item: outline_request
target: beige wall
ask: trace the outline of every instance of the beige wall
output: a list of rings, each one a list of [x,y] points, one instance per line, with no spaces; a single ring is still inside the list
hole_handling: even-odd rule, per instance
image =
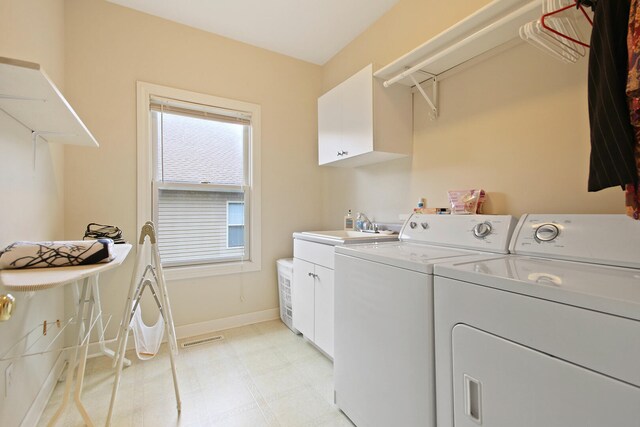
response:
[[[0,111],[0,193],[2,201],[0,212],[0,248],[17,240],[43,240],[62,239],[64,234],[63,225],[63,147],[38,143],[36,168],[32,167],[32,151],[30,132]],[[63,88],[64,84],[63,42],[64,20],[63,0],[0,0],[0,56],[25,60],[40,63],[58,87]],[[0,363],[1,392],[0,397],[0,426],[15,426],[19,425],[40,389],[57,355],[53,353],[48,356],[38,356],[14,362],[14,384],[6,398],[4,391],[4,375],[8,362]],[[9,321],[0,324],[0,355],[35,325],[46,319],[63,318],[63,290],[50,290],[35,293],[32,297],[23,294],[13,293],[17,300],[15,314]],[[6,292],[0,285],[0,294]]]
[[[262,271],[169,283],[169,289],[175,321],[178,326],[207,321],[278,307],[275,259],[292,255],[291,232],[315,227],[320,223],[321,171],[317,166],[316,141],[316,100],[321,91],[321,68],[317,66],[98,0],[67,0],[65,41],[67,94],[69,99],[99,142],[100,150],[66,148],[65,205],[66,238],[81,236],[85,225],[91,221],[119,225],[129,241],[136,240],[136,127],[135,105],[137,80],[260,104],[262,110]],[[134,255],[102,286],[104,310],[119,314],[125,298]]]
[[[338,227],[346,209],[362,210],[381,220],[389,221],[413,209],[419,197],[426,197],[430,207],[447,206],[447,190],[482,187],[488,192],[487,213],[521,214],[527,212],[586,213],[623,213],[623,192],[616,188],[594,193],[587,193],[589,142],[587,107],[587,58],[574,65],[564,64],[521,42],[514,47],[455,73],[440,82],[440,116],[435,122],[429,119],[425,101],[414,93],[414,146],[412,158],[355,169],[327,169],[324,178],[323,221],[327,227]],[[394,8],[327,63],[323,69],[323,90],[327,90],[372,61],[379,68],[416,47],[488,2],[484,0],[445,2],[430,0],[401,0]]]
[[[0,214],[0,246],[16,240],[79,239],[89,221],[120,225],[129,241],[136,241],[136,149],[135,82],[139,80],[260,104],[262,108],[262,272],[169,283],[177,326],[209,321],[278,307],[275,260],[291,254],[291,232],[315,228],[338,228],[345,209],[362,210],[379,220],[391,221],[411,209],[419,197],[427,197],[431,206],[446,206],[446,190],[481,186],[489,192],[488,212],[518,214],[526,212],[622,212],[623,196],[617,188],[589,195],[586,185],[589,148],[586,97],[586,59],[575,65],[561,64],[523,43],[442,80],[440,96],[441,117],[430,122],[423,99],[414,98],[414,152],[413,157],[350,170],[317,167],[316,98],[367,64],[383,66],[484,5],[490,0],[440,2],[433,0],[404,0],[322,67],[317,66],[97,0],[0,0],[0,55],[41,62],[100,143],[100,149],[39,145],[37,169],[32,170],[29,133],[6,116],[0,116],[0,180],[5,207]],[[25,414],[54,360],[38,358],[37,362],[16,361],[17,388],[7,399],[0,396],[0,425],[17,425]],[[62,292],[51,291],[28,298],[19,294],[16,316],[0,327],[0,342],[13,342],[37,321],[61,316]],[[133,254],[123,268],[102,278],[103,309],[110,313],[120,314],[133,263]],[[0,376],[8,364],[0,364]]]

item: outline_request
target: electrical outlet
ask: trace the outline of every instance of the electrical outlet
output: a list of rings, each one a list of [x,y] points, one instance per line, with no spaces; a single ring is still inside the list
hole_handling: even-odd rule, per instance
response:
[[[14,370],[14,363],[10,363],[5,370],[5,397],[9,397],[9,393],[12,387]]]

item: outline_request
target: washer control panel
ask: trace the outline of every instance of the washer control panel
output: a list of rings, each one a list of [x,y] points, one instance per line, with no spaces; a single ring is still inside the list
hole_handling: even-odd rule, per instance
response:
[[[414,213],[406,221],[401,231],[400,240],[410,242],[440,245],[502,253],[507,253],[508,242],[517,221],[512,216],[504,215],[435,215]]]
[[[511,253],[522,255],[538,256],[626,267],[640,268],[640,256],[638,256],[637,246],[640,241],[640,222],[631,219],[625,215],[595,214],[526,214],[521,217],[509,247]]]

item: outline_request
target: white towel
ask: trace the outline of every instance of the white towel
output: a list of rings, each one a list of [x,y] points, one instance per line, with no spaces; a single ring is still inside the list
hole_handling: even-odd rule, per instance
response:
[[[38,242],[16,242],[6,247],[0,254],[0,269],[38,268],[45,267],[54,267],[84,265],[109,262],[114,259],[113,248],[113,239],[99,239],[94,241],[60,241]]]
[[[142,319],[142,310],[139,304],[130,323],[134,336],[134,341],[137,354],[140,360],[147,360],[153,358],[158,352],[163,338],[165,327],[164,320],[159,312],[158,317],[155,324],[151,326],[147,326]]]

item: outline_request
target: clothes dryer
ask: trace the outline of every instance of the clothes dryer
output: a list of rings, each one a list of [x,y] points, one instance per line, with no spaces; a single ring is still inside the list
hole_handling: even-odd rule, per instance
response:
[[[455,259],[480,259],[506,253],[510,236],[516,222],[511,216],[461,216],[413,214],[403,226],[398,242],[343,246],[336,247],[335,266],[335,339],[334,362],[335,403],[356,425],[361,427],[416,426],[435,427],[434,345],[433,328],[433,266],[438,263]]]
[[[437,417],[437,427],[540,427],[627,427],[640,425],[640,223],[622,215],[524,215],[519,222],[509,247],[513,255],[486,260],[462,260],[436,265],[434,283]]]

